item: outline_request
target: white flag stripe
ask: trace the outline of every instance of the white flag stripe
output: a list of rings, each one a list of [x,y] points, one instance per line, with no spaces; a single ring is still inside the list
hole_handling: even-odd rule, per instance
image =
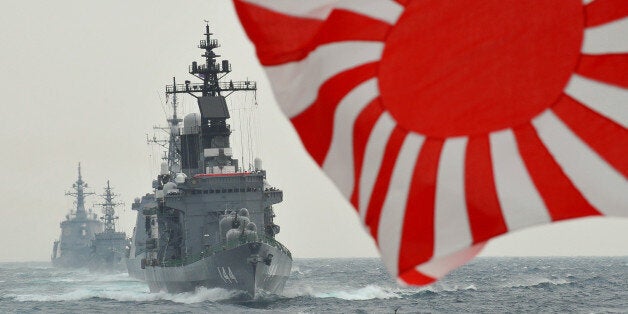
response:
[[[529,226],[551,222],[551,218],[544,202],[533,182],[521,157],[516,143],[516,139],[511,129],[490,133],[490,145],[496,191],[503,216],[509,231],[517,230]]]
[[[330,148],[323,163],[323,169],[334,182],[344,196],[350,199],[354,184],[353,145],[353,128],[355,121],[362,110],[374,99],[379,96],[379,91],[377,83],[377,79],[373,78],[361,84],[350,92],[343,98],[335,112],[333,127],[333,134]]]
[[[416,270],[426,275],[436,279],[443,277],[451,271],[463,265],[472,259],[478,254],[480,253],[485,244],[486,243],[480,243],[468,248],[456,252],[450,255],[433,259],[416,267]]]
[[[359,184],[358,204],[361,220],[365,220],[368,205],[377,176],[379,172],[384,155],[387,143],[396,123],[388,112],[384,112],[379,118],[374,126],[367,143],[365,149]]]
[[[592,150],[578,137],[551,111],[547,110],[532,121],[540,138],[567,176],[589,202],[604,215],[617,216],[628,216],[628,181],[596,153]]]
[[[585,29],[582,49],[582,53],[591,54],[625,53],[628,52],[628,41],[627,37],[628,31],[628,17],[609,23]]]
[[[574,74],[572,76],[565,89],[565,93],[591,109],[628,129],[628,89],[621,88],[596,81]]]
[[[415,133],[409,133],[404,140],[394,167],[385,200],[382,207],[378,229],[378,242],[384,263],[389,271],[395,275],[398,273],[398,264],[400,244],[408,195],[418,154],[424,141],[424,137]]]
[[[320,46],[305,59],[298,62],[292,62],[280,65],[264,67],[272,85],[277,101],[286,115],[291,118],[297,115],[307,108],[316,100],[320,86],[330,78],[339,73],[363,64],[380,60],[384,44],[380,42],[343,42]],[[349,50],[353,53],[345,53]]]
[[[454,137],[446,140],[443,147],[439,161],[436,186],[435,211],[435,219],[434,223],[435,229],[434,258],[438,257],[445,256],[471,245],[472,241],[470,230],[465,197],[465,186],[464,182],[465,174],[465,154],[468,137]]]
[[[395,1],[387,0],[245,0],[243,1],[261,6],[276,12],[282,13],[286,15],[324,20],[330,13],[335,8],[347,10],[392,24],[396,22],[403,11],[403,7]]]

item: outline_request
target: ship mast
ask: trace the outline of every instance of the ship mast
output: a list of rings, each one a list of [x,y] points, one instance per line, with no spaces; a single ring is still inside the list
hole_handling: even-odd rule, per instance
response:
[[[174,165],[180,166],[180,152],[179,154],[180,140],[179,135],[180,129],[179,125],[183,120],[177,117],[177,94],[175,93],[172,100],[173,113],[171,118],[167,120],[169,125],[169,136],[167,158],[168,165],[171,170],[175,168]],[[177,78],[173,77],[173,86],[176,86],[176,79]]]
[[[166,161],[171,172],[178,172],[181,164],[180,139],[180,125],[183,120],[178,117],[178,109],[177,111],[178,103],[177,94],[173,92],[172,105],[172,116],[167,119],[168,125],[167,127],[161,126],[155,126],[152,128],[162,130],[168,134],[168,140],[159,139],[154,135],[152,139],[147,137],[147,142],[157,144],[166,149],[162,158],[162,160]],[[173,88],[176,89],[176,78],[173,77]]]
[[[233,160],[229,137],[231,133],[230,127],[226,122],[230,115],[225,98],[237,91],[256,91],[256,83],[252,81],[220,81],[231,72],[231,66],[228,60],[217,61],[218,56],[213,50],[221,46],[217,40],[212,38],[208,23],[205,27],[204,39],[200,40],[198,47],[203,51],[204,64],[198,64],[195,60],[189,68],[189,73],[203,82],[196,83],[186,80],[184,84],[178,84],[166,85],[166,95],[183,93],[191,95],[197,99],[200,115],[200,138],[198,143],[193,139],[189,138],[181,139],[181,145],[185,145],[189,151],[187,160],[182,162],[187,174],[204,173],[206,169],[213,169],[217,166],[222,172],[223,167],[237,167],[237,160]]]
[[[78,219],[87,219],[87,213],[85,209],[85,197],[94,194],[93,192],[88,192],[84,190],[88,187],[87,183],[82,180],[81,167],[80,161],[78,164],[78,178],[76,182],[72,185],[73,191],[66,192],[65,195],[72,196],[76,197],[76,210],[75,214]]]
[[[119,217],[115,215],[115,207],[124,204],[114,201],[117,195],[113,193],[110,184],[109,179],[105,188],[105,193],[100,196],[106,201],[100,204],[96,204],[103,207],[102,211],[104,216],[100,219],[104,221],[104,233],[111,233],[115,232],[115,222]]]
[[[196,62],[192,62],[192,64],[189,68],[189,73],[202,80],[202,83],[193,83],[188,80],[183,84],[166,85],[166,94],[173,94],[184,93],[189,94],[197,98],[205,96],[222,96],[226,97],[236,91],[256,91],[256,82],[247,80],[245,81],[238,81],[220,82],[222,78],[231,72],[231,65],[228,60],[224,60],[220,63],[216,63],[216,58],[221,57],[212,50],[221,46],[217,39],[211,39],[211,35],[208,24],[205,25],[205,39],[200,41],[198,48],[203,50],[202,56],[205,60],[205,64],[200,65]],[[228,92],[223,96],[222,92]]]

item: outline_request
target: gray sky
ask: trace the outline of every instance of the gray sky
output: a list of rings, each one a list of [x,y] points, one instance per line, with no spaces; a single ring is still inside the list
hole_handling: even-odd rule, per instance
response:
[[[277,219],[282,228],[278,238],[292,250],[295,257],[341,257],[378,255],[373,242],[360,225],[353,210],[306,154],[289,122],[281,115],[263,73],[254,56],[253,49],[237,21],[230,0],[182,1],[147,0],[69,1],[44,1],[25,0],[4,2],[0,22],[0,118],[1,163],[3,172],[0,214],[0,261],[49,260],[53,241],[60,235],[59,223],[72,206],[72,200],[64,195],[76,178],[76,163],[82,161],[84,178],[99,194],[108,178],[126,206],[119,208],[120,222],[118,228],[131,233],[135,215],[129,208],[133,198],[149,192],[152,179],[157,170],[158,149],[147,146],[145,134],[153,134],[152,125],[163,124],[165,117],[162,107],[164,86],[175,76],[182,81],[189,78],[187,67],[193,61],[200,59],[200,50],[196,46],[203,33],[203,19],[209,20],[213,31],[222,44],[218,52],[233,63],[233,80],[248,78],[258,81],[259,121],[262,127],[262,147],[259,154],[264,161],[270,183],[284,190],[284,202],[276,207]],[[628,219],[597,218],[529,229],[493,241],[484,252],[488,255],[628,255]],[[187,98],[183,105],[188,113],[195,108],[194,102]],[[93,196],[89,203],[99,202]]]

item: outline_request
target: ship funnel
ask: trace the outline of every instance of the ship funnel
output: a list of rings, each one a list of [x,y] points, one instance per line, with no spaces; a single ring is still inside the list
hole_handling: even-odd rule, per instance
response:
[[[254,161],[254,166],[256,171],[261,171],[262,169],[262,160],[259,158],[255,158]]]
[[[161,175],[165,175],[169,174],[169,170],[168,163],[166,162],[162,162],[161,165],[161,169],[160,173]]]

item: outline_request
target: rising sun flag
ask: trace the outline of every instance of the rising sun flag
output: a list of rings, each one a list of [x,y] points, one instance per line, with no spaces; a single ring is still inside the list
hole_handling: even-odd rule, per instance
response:
[[[234,0],[239,17],[271,82],[278,103],[294,125],[307,151],[355,208],[379,248],[386,267],[402,284],[427,285],[475,257],[490,238],[526,227],[586,216],[628,216],[628,0],[549,0],[545,1],[501,0],[453,1],[429,0]]]

